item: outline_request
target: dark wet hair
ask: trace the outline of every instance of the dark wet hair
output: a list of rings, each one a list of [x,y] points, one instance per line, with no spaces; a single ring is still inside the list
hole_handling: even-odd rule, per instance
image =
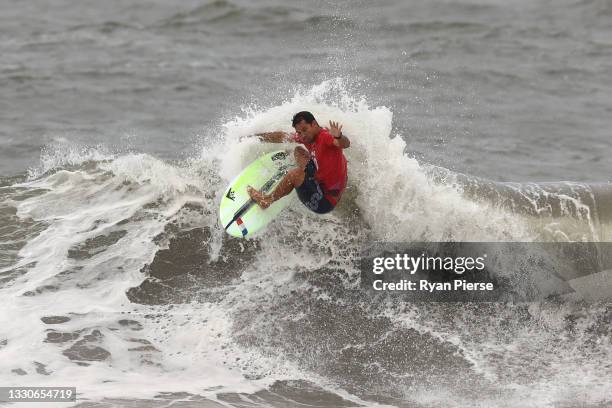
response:
[[[292,121],[292,126],[294,127],[298,124],[303,120],[308,124],[312,124],[315,120],[313,114],[307,111],[301,111],[294,115]]]

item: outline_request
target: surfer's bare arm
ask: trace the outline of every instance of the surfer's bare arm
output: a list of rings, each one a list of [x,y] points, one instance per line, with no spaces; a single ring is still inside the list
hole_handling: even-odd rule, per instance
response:
[[[255,134],[260,138],[260,140],[264,142],[277,143],[282,143],[291,141],[290,136],[288,133],[280,131],[273,132],[267,132]]]
[[[347,137],[342,134],[342,125],[337,122],[329,121],[330,126],[329,131],[334,138],[333,144],[338,147],[344,149],[350,147],[350,141]]]

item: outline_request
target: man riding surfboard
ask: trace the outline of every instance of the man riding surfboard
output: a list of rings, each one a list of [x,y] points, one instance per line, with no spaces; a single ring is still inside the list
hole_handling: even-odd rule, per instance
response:
[[[294,115],[292,125],[297,133],[291,134],[280,131],[257,134],[262,141],[275,143],[290,142],[302,143],[306,149],[300,146],[294,148],[294,154],[297,166],[286,174],[271,194],[264,194],[249,186],[247,190],[250,197],[262,208],[267,208],[274,202],[287,195],[295,188],[298,196],[304,205],[314,212],[322,214],[332,211],[337,204],[346,185],[347,179],[347,162],[342,150],[351,146],[348,138],[342,134],[342,126],[337,122],[329,121],[330,129],[320,127],[311,112],[303,111]]]

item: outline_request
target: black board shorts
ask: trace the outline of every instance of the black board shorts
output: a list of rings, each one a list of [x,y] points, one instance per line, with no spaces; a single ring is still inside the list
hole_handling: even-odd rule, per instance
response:
[[[305,169],[305,175],[304,182],[300,186],[296,188],[296,191],[300,200],[304,205],[315,213],[324,214],[332,211],[334,207],[329,200],[325,198],[321,187],[318,181],[313,177],[316,171],[316,167],[312,159],[310,160]]]

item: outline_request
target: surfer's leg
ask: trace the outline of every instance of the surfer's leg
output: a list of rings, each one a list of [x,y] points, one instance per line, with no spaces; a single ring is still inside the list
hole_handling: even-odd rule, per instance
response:
[[[304,182],[305,176],[305,171],[304,171],[310,160],[310,153],[305,149],[299,146],[294,149],[294,156],[298,167],[291,170],[286,174],[272,193],[267,195],[260,192],[251,187],[247,187],[247,191],[250,197],[259,205],[264,209],[268,207],[274,202],[291,193],[292,189],[299,187]]]
[[[274,202],[289,194],[294,188],[299,186],[303,183],[305,175],[304,170],[298,167],[291,170],[286,174],[272,193],[268,195],[265,195],[251,187],[247,187],[247,191],[250,197],[259,205],[264,209],[268,207]]]
[[[275,189],[270,196],[275,201],[289,194],[295,188],[299,187],[304,181],[305,175],[304,170],[298,167],[291,170],[286,174],[279,184]]]
[[[299,146],[294,149],[294,156],[296,161],[297,167],[289,171],[280,182],[273,192],[269,196],[274,202],[291,193],[294,188],[298,188],[304,182],[305,176],[305,169],[311,159],[310,153],[305,149]]]
[[[294,149],[294,155],[296,162],[297,166],[302,169],[303,172],[307,165],[311,158],[310,153],[305,149],[300,146],[299,146]]]

